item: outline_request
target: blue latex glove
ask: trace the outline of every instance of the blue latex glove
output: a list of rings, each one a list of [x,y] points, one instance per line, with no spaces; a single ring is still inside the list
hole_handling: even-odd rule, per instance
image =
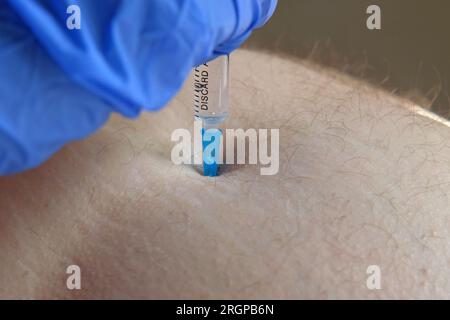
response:
[[[9,174],[37,166],[68,142],[86,137],[104,124],[111,112],[116,111],[128,117],[137,117],[142,109],[157,110],[165,105],[177,92],[193,67],[220,54],[229,53],[240,45],[250,34],[253,29],[262,26],[272,14],[277,0],[41,0],[9,0],[0,2],[0,175]],[[68,30],[66,26],[67,6],[75,4],[81,8],[81,30]]]

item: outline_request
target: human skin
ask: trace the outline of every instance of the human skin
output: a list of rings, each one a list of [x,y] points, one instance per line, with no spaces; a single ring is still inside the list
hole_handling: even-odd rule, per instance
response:
[[[192,128],[192,87],[190,82],[162,112],[144,115],[134,121],[114,116],[102,130],[87,140],[70,144],[40,168],[21,174],[0,179],[0,298],[184,298],[256,298],[450,298],[449,195],[450,130],[445,124],[417,114],[410,103],[364,84],[304,62],[269,54],[240,50],[231,57],[231,113],[227,128],[280,128],[280,172],[273,176],[260,176],[258,166],[228,166],[218,178],[203,178],[192,166],[176,166],[171,161],[171,132],[177,128]],[[80,266],[82,290],[66,289],[66,267],[74,264]],[[367,267],[378,264],[381,271],[381,290],[369,290],[366,285]]]

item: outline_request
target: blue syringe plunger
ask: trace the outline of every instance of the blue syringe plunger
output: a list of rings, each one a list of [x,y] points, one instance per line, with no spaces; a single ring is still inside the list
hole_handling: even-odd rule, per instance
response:
[[[205,130],[205,128],[202,128],[203,166],[204,176],[214,177],[218,175],[219,164],[220,148],[220,141],[222,137],[222,132],[218,129],[211,129]]]

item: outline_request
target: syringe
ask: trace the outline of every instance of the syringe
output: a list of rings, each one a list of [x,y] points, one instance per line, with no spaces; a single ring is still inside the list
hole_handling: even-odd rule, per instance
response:
[[[195,120],[200,120],[202,124],[203,158],[203,170],[205,176],[217,176],[219,154],[216,152],[209,155],[205,150],[213,144],[220,145],[220,141],[222,134],[219,128],[228,116],[228,107],[229,101],[228,92],[229,70],[229,56],[224,55],[219,57],[212,61],[201,65],[195,68],[194,75],[194,88],[195,92],[194,103],[194,114]],[[204,137],[207,130],[209,139]]]

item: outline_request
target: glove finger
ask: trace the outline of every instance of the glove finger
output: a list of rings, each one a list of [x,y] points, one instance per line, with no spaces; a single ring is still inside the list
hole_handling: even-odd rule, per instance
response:
[[[199,57],[205,57],[212,53],[215,44],[212,40],[210,29],[197,0],[113,0],[105,1],[79,0],[75,2],[80,7],[82,20],[81,30],[66,30],[66,7],[74,1],[67,0],[16,1],[9,0],[7,2],[29,28],[48,53],[67,74],[74,81],[110,103],[113,109],[128,117],[137,117],[144,106],[148,110],[157,110],[164,106],[181,87],[185,79]]]
[[[216,45],[213,53],[213,57],[223,54],[228,54],[240,46],[250,35],[254,29],[262,27],[272,17],[277,5],[277,0],[218,0],[214,1],[205,1],[201,4],[209,14],[212,27],[216,35]]]
[[[107,119],[110,113],[110,107],[87,91],[74,84],[54,63],[13,13],[4,6],[0,4],[0,96],[2,100],[0,106],[0,175],[10,174],[34,167],[42,163],[67,142],[83,138],[90,134],[102,125]]]
[[[106,1],[77,0],[82,16],[81,30],[68,31],[66,27],[66,7],[74,1],[65,0],[19,1],[8,0],[9,5],[17,12],[49,54],[67,74],[74,81],[110,103],[115,110],[129,117],[136,117],[143,107],[149,110],[157,110],[165,105],[181,87],[193,66],[198,65],[214,55],[228,53],[238,46],[250,33],[252,29],[264,23],[272,13],[276,4],[276,0],[113,0]]]

